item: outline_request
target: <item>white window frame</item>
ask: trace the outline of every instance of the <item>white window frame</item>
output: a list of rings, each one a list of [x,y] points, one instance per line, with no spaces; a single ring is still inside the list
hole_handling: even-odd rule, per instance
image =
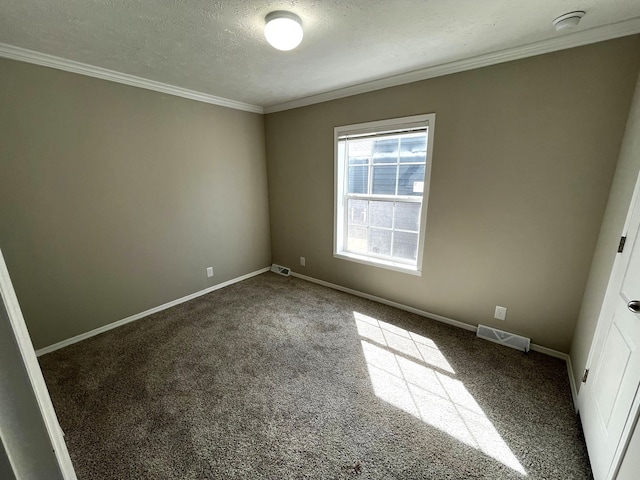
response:
[[[422,271],[423,256],[432,163],[435,125],[435,113],[426,114],[364,123],[335,127],[334,132],[334,242],[333,256],[337,258],[355,262],[420,276]],[[409,197],[389,196],[363,195],[365,199],[374,200],[379,199],[388,201],[396,198],[408,201],[414,201],[422,204],[420,219],[417,256],[416,263],[405,263],[398,259],[380,258],[371,254],[360,254],[346,251],[345,225],[346,219],[346,199],[358,196],[346,193],[348,158],[340,158],[339,145],[339,138],[348,135],[358,135],[370,133],[382,133],[392,131],[400,131],[412,128],[427,126],[427,152],[425,168],[424,187],[422,197],[413,196]]]

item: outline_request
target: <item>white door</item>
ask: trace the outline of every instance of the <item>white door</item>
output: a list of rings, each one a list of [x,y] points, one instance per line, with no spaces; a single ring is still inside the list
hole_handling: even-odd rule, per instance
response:
[[[622,253],[618,254],[609,283],[596,334],[588,362],[589,370],[586,382],[580,391],[579,408],[585,436],[595,480],[611,479],[615,475],[638,405],[638,387],[640,382],[640,197],[637,184],[626,226],[626,241]]]

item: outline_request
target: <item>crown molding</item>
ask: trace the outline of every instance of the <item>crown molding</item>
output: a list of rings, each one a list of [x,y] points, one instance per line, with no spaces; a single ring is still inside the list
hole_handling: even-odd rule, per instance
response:
[[[0,57],[11,59],[57,69],[65,71],[150,90],[219,106],[260,114],[264,113],[261,106],[254,105],[224,98],[159,82],[83,63],[6,44],[0,43]]]
[[[263,107],[266,114],[278,112],[387,88],[488,66],[561,50],[572,48],[617,38],[640,33],[640,18],[634,18],[620,22],[564,35],[559,37],[452,62],[433,66],[401,74],[383,78],[335,90],[290,101],[271,105]]]
[[[640,18],[634,18],[625,21],[581,31],[534,43],[490,53],[375,80],[323,93],[263,107],[220,97],[159,82],[18,47],[0,43],[0,57],[7,58],[137,87],[224,107],[261,114],[268,114],[315,104],[382,89],[506,62],[640,33]]]

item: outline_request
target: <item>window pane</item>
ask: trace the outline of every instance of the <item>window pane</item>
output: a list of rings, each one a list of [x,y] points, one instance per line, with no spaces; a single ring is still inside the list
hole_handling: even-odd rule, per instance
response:
[[[369,162],[369,158],[365,157],[349,157],[349,165],[367,165]]]
[[[392,232],[389,230],[382,230],[371,228],[370,231],[370,252],[382,255],[391,255],[391,242]]]
[[[425,165],[400,165],[399,170],[399,174],[398,195],[407,195],[422,196],[424,185]]]
[[[370,225],[375,227],[392,228],[393,224],[393,202],[370,201]]]
[[[373,169],[373,194],[384,194],[395,195],[397,168],[396,166],[375,166]]]
[[[349,165],[368,164],[372,153],[373,144],[373,140],[370,139],[366,140],[348,140],[348,153]]]
[[[399,202],[395,204],[395,224],[394,228],[404,230],[408,230],[418,232],[419,228],[420,220],[421,205],[418,203],[403,203]]]
[[[368,193],[368,166],[350,166],[348,169],[348,193]]]
[[[394,257],[397,257],[405,259],[416,260],[417,258],[418,234],[416,233],[394,232],[393,251]]]
[[[348,226],[347,239],[347,250],[358,253],[367,253],[367,228],[360,226]]]
[[[401,139],[400,150],[400,163],[422,162],[426,162],[426,134],[422,134],[418,136],[405,137]]]
[[[364,200],[360,200],[348,199],[348,225],[367,225],[367,213],[368,201]]]
[[[373,146],[373,163],[397,163],[398,149],[398,138],[384,138],[376,140]]]

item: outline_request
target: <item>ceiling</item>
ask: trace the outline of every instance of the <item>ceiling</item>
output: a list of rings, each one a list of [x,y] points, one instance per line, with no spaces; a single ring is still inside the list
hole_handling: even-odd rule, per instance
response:
[[[11,57],[17,46],[25,59],[38,52],[203,94],[257,107],[257,111],[273,111],[400,83],[606,39],[640,32],[640,0],[294,0],[284,1],[262,0],[2,0],[0,9],[0,56]],[[305,34],[301,46],[290,52],[277,51],[268,45],[263,35],[264,17],[268,12],[280,9],[290,10],[302,18]],[[578,27],[565,33],[555,31],[551,23],[558,15],[584,9],[587,13]]]

